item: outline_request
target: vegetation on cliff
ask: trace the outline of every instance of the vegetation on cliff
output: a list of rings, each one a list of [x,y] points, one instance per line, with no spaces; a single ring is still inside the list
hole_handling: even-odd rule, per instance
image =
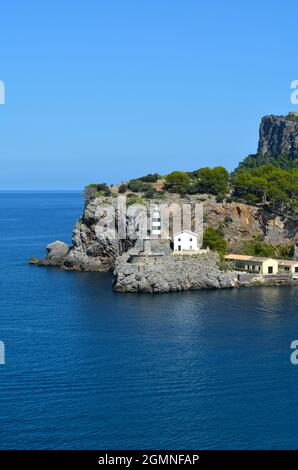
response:
[[[241,250],[241,254],[252,256],[263,257],[268,257],[280,259],[291,259],[294,254],[294,244],[290,243],[283,245],[273,245],[265,242],[261,236],[254,236],[251,240],[243,242]]]
[[[224,167],[202,168],[190,173],[179,171],[175,171],[165,176],[161,181],[161,187],[157,190],[153,183],[145,182],[141,178],[131,180],[126,183],[122,183],[115,191],[104,183],[88,185],[85,189],[85,196],[86,200],[102,195],[109,196],[119,193],[129,195],[135,194],[145,199],[160,199],[168,193],[174,193],[182,196],[200,194],[208,194],[216,196],[218,202],[226,201],[230,202],[235,201],[255,205],[268,205],[274,210],[296,210],[298,206],[298,169],[284,169],[269,164],[256,168],[241,168],[230,175]]]
[[[266,116],[261,120],[260,129],[260,135],[257,154],[247,156],[231,174],[222,166],[200,168],[191,172],[187,172],[178,170],[162,176],[157,173],[152,173],[122,183],[118,186],[110,187],[105,183],[88,185],[85,189],[85,196],[86,200],[102,195],[107,196],[122,194],[129,195],[129,205],[135,200],[160,199],[169,194],[177,194],[183,197],[189,195],[208,194],[216,197],[217,202],[236,202],[259,206],[268,207],[274,211],[295,213],[298,208],[298,116],[293,112],[285,116]]]
[[[291,169],[287,170],[275,167],[271,163],[258,168],[244,169],[239,170],[232,175],[231,182],[234,197],[239,198],[250,204],[263,204],[270,203],[274,208],[282,210],[286,208],[293,209],[297,208],[298,204],[298,169]]]
[[[217,252],[220,256],[221,260],[224,256],[226,254],[227,248],[227,242],[224,237],[220,230],[217,230],[211,227],[209,227],[204,231],[203,238],[203,248],[208,248],[212,251],[213,251]]]

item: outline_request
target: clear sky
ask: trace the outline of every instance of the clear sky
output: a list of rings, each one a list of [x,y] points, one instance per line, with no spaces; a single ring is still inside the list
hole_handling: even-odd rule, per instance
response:
[[[252,0],[244,2],[233,0],[58,0],[50,1],[11,0],[0,3],[0,78],[6,85],[6,104],[0,106],[0,189],[79,189],[91,182],[115,182],[153,172],[166,173],[175,169],[190,170],[205,166],[223,165],[232,170],[245,155],[256,151],[260,118],[266,114],[283,114],[295,109],[290,100],[290,82],[298,78],[297,57],[298,49],[297,32],[298,0]]]

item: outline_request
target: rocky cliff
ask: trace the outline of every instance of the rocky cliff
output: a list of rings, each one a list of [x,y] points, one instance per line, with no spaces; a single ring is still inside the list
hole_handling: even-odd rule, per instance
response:
[[[298,115],[291,111],[287,116],[269,115],[263,117],[260,124],[259,131],[259,136],[258,149],[256,154],[252,154],[247,157],[241,162],[239,164],[235,171],[245,168],[256,168],[268,164],[286,169],[297,168],[298,166]]]
[[[276,116],[272,115],[264,116],[261,121],[259,133],[259,137],[258,154],[265,156],[270,159],[272,157],[278,157],[281,155],[287,155],[290,159],[298,161],[298,119],[295,113],[290,113],[286,116]]]

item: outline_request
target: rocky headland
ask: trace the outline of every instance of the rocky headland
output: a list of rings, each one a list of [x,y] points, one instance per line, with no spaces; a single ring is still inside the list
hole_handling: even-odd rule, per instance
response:
[[[98,235],[96,228],[102,216],[98,208],[109,205],[114,207],[118,225],[117,198],[119,187],[115,185],[108,194],[96,194],[86,199],[85,206],[81,217],[74,226],[71,247],[60,241],[51,242],[46,248],[46,255],[42,260],[32,256],[29,263],[41,266],[58,266],[65,270],[114,272],[113,288],[120,292],[163,292],[207,288],[220,288],[280,284],[286,283],[283,279],[270,280],[261,276],[237,272],[222,266],[217,253],[212,253],[189,256],[178,256],[173,254],[170,240],[154,241],[151,256],[136,256],[143,251],[142,241],[130,236],[130,227],[135,227],[136,221],[133,216],[127,216],[127,235],[125,239],[118,240],[108,234]],[[203,203],[204,217],[204,229],[211,227],[220,230],[227,243],[228,252],[239,253],[244,242],[257,237],[272,246],[292,244],[294,248],[294,258],[298,259],[298,222],[297,211],[266,203],[249,204],[231,197],[231,193],[221,198],[209,193],[185,194],[163,191],[163,182],[159,179],[154,186],[155,196],[149,198],[143,197],[142,202],[148,209],[151,204],[190,204]],[[297,141],[298,137],[298,118],[294,115],[286,116],[266,116],[261,120],[258,154],[248,157],[239,166],[240,170],[259,161],[263,164],[271,163],[281,154],[291,162],[298,161]],[[288,280],[287,284],[296,282]],[[139,199],[139,193],[135,195]]]

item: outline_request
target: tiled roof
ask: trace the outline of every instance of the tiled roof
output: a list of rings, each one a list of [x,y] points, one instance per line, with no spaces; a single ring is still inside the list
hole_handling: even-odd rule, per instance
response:
[[[276,261],[278,260],[273,260],[272,258],[262,257],[257,257],[245,255],[235,254],[230,254],[225,256],[225,259],[230,260],[248,261],[257,262],[263,262],[268,260]]]

